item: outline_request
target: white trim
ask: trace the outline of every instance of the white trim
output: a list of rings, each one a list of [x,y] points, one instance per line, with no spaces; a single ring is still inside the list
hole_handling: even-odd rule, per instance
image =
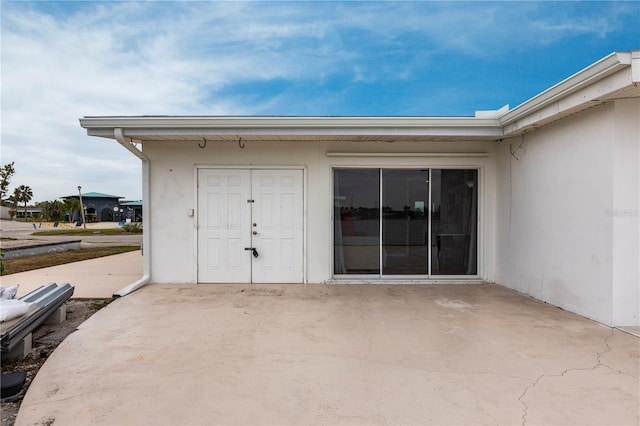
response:
[[[195,169],[239,169],[262,170],[306,170],[307,166],[289,165],[249,165],[245,164],[231,165],[207,165],[197,164],[194,165]]]
[[[193,277],[192,281],[194,284],[198,284],[199,268],[198,258],[199,232],[200,223],[199,218],[200,218],[199,211],[199,200],[198,196],[199,192],[199,169],[197,165],[194,168],[194,224],[193,231],[194,229],[193,248],[193,256],[192,260],[193,264]]]
[[[85,116],[79,120],[82,127],[88,129],[108,129],[116,127],[125,127],[132,130],[161,129],[241,129],[248,130],[255,134],[263,134],[265,129],[275,129],[286,134],[299,134],[303,130],[313,133],[337,129],[345,130],[377,129],[386,132],[399,129],[410,129],[414,132],[428,128],[483,128],[492,129],[500,126],[497,118],[473,117],[411,117],[403,116],[399,117],[347,116],[300,116],[296,117],[286,116]]]
[[[308,249],[307,244],[308,240],[307,235],[308,230],[307,221],[308,210],[307,199],[308,189],[307,172],[307,168],[305,165],[302,169],[303,177],[302,187],[303,197],[303,216],[302,220],[303,224],[303,236],[302,234],[303,242],[303,272],[303,282],[304,284],[308,283],[308,264],[307,260],[308,254]]]
[[[326,284],[336,284],[359,285],[369,285],[373,284],[382,285],[438,285],[461,284],[472,284],[476,285],[485,284],[490,284],[489,282],[483,279],[475,277],[471,277],[467,279],[454,277],[450,279],[441,278],[437,279],[370,279],[366,278],[360,279],[355,279],[352,277],[348,279],[335,278],[323,281]]]
[[[631,52],[614,52],[597,62],[587,67],[564,80],[532,98],[526,101],[500,117],[500,124],[503,128],[529,115],[546,106],[566,97],[575,92],[585,87],[601,80],[614,73],[631,65]],[[584,99],[585,102],[591,99]]]
[[[632,78],[632,82],[635,84],[640,83],[640,50],[630,52],[631,56]]]
[[[439,157],[489,157],[489,154],[484,152],[472,153],[461,153],[457,152],[453,153],[441,153],[433,152],[429,153],[421,152],[402,152],[404,153],[392,152],[387,153],[381,152],[326,152],[326,157]]]

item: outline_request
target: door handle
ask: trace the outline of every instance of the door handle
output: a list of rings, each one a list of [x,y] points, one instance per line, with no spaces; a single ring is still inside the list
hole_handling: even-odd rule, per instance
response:
[[[253,247],[247,247],[246,246],[245,251],[252,251],[252,254],[256,259],[259,255],[257,249]]]

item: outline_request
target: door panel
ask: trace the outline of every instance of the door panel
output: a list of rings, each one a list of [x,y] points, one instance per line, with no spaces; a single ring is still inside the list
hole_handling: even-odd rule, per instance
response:
[[[428,275],[428,256],[428,216],[425,211],[425,206],[429,206],[429,170],[399,169],[384,169],[382,173],[383,190],[382,195],[382,227],[383,231],[382,238],[383,261],[382,270],[382,275]]]
[[[253,247],[257,248],[259,256],[253,259],[253,282],[272,283],[303,283],[303,240],[302,236],[303,224],[303,174],[301,170],[253,170],[252,183],[253,197],[255,201],[252,207],[255,226],[253,238]]]
[[[433,205],[432,222],[432,275],[477,275],[477,210],[478,188],[478,170],[433,170],[432,175],[434,194],[432,201]]]
[[[202,169],[198,173],[198,211],[199,217],[205,220],[199,220],[198,241],[198,282],[232,283],[237,282],[251,282],[251,259],[244,247],[250,247],[251,241],[251,210],[247,201],[250,197],[250,170],[226,170]]]
[[[380,271],[380,173],[378,169],[334,169],[334,274],[339,275],[345,274],[356,275],[378,275]]]

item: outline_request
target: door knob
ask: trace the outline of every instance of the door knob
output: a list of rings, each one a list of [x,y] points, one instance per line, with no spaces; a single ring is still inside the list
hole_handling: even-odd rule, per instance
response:
[[[257,231],[253,231],[253,235],[257,235],[259,233]]]
[[[256,227],[257,225],[257,223],[253,223],[253,227]]]

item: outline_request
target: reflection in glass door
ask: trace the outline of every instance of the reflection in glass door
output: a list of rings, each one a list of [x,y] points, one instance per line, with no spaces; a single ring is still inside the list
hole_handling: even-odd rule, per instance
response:
[[[432,248],[431,275],[477,275],[477,207],[478,175],[477,170],[463,170],[433,169],[431,178],[432,198],[432,235],[431,240]]]
[[[380,213],[379,208],[380,186],[380,169],[334,169],[334,274],[362,274],[367,275],[380,273],[379,253],[380,241]]]
[[[382,170],[382,275],[428,275],[428,217],[425,210],[429,203],[428,190],[429,174],[428,170],[422,170],[400,169],[401,170]]]
[[[334,169],[334,275],[379,276],[469,276],[477,274],[478,169]]]

